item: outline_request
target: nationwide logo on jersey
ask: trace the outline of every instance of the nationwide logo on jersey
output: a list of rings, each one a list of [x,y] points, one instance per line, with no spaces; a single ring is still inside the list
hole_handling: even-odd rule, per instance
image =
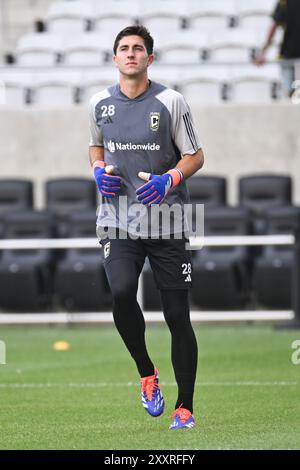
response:
[[[116,149],[115,147],[115,143],[111,140],[110,139],[107,143],[108,150],[112,153],[114,153]]]
[[[160,113],[158,112],[151,112],[150,115],[150,129],[154,131],[157,131],[159,129],[160,117]]]
[[[155,143],[150,143],[150,142],[143,144],[134,144],[130,142],[126,143],[115,142],[111,140],[108,141],[104,141],[104,146],[108,149],[110,153],[114,153],[116,150],[127,151],[145,150],[146,151],[159,151],[160,149],[160,145]]]

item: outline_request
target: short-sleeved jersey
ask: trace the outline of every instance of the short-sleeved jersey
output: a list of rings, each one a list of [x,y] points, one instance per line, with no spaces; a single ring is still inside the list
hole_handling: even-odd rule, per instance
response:
[[[121,92],[119,84],[112,86],[93,96],[90,102],[90,146],[104,146],[104,162],[115,166],[114,174],[120,175],[123,181],[120,196],[127,196],[128,206],[137,203],[136,189],[146,182],[137,177],[140,171],[156,174],[162,174],[175,167],[183,154],[194,154],[202,147],[188,106],[181,94],[160,84],[150,81],[146,91],[134,99],[130,99]],[[189,200],[185,181],[181,184],[170,191],[164,201],[167,205],[176,204],[184,204]],[[110,220],[106,209],[101,204],[97,222],[99,226],[116,225],[116,221]],[[118,209],[119,197],[105,199],[105,205],[113,205],[116,212]]]
[[[292,58],[299,58],[300,56],[300,4],[299,0],[280,0],[276,5],[275,9],[272,16],[276,23],[284,28],[284,33],[283,40],[281,46],[280,53],[282,57],[287,59]]]

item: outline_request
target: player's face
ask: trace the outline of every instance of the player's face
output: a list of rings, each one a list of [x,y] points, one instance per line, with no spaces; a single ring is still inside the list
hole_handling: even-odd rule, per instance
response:
[[[132,36],[127,36],[123,37],[120,41],[117,49],[116,54],[113,59],[117,68],[119,69],[120,73],[129,77],[134,77],[142,75],[146,72],[147,68],[153,61],[153,54],[149,55],[148,54],[142,37],[134,35]]]

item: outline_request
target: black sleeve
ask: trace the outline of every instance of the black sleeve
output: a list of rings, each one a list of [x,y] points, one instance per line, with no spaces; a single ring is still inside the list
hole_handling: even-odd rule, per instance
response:
[[[283,25],[287,24],[286,23],[286,1],[282,1],[282,0],[277,3],[277,4],[272,15],[273,20],[278,24]]]

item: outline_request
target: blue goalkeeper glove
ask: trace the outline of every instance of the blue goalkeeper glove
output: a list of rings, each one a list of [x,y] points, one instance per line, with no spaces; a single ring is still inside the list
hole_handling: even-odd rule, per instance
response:
[[[121,188],[122,181],[120,177],[111,174],[114,168],[112,165],[105,166],[105,162],[101,161],[96,161],[93,166],[94,171],[94,175],[96,182],[98,188],[102,196],[109,198],[115,197],[119,192]]]
[[[172,169],[162,175],[154,175],[149,173],[139,172],[138,176],[142,179],[148,181],[136,190],[137,198],[142,204],[150,206],[156,204],[162,203],[165,198],[170,190],[182,182],[183,176],[180,170],[176,169]]]

